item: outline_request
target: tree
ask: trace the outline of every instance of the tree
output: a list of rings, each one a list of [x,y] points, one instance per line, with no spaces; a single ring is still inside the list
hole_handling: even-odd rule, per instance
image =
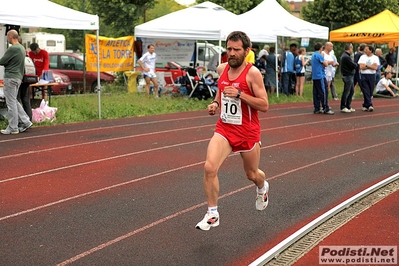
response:
[[[350,1],[344,0],[319,0],[312,2],[308,2],[308,5],[304,6],[301,11],[304,20],[317,24],[329,27],[330,30],[341,28],[361,21],[381,12],[387,8],[393,12],[399,15],[399,4],[397,0],[354,0]]]

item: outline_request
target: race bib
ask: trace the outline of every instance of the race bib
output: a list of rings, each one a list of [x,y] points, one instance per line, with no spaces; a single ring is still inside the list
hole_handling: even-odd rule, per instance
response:
[[[241,101],[238,97],[238,99],[229,97],[226,97],[222,94],[221,93],[222,101],[220,116],[222,122],[230,124],[241,125],[242,123],[242,118]]]

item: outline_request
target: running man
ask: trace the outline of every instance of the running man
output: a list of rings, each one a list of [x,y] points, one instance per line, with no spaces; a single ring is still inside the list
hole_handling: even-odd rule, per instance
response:
[[[146,91],[149,96],[150,92],[150,82],[152,82],[154,86],[154,90],[153,93],[155,97],[158,97],[158,81],[155,72],[156,63],[157,57],[155,53],[155,47],[152,43],[147,46],[148,51],[138,60],[138,63],[143,70],[143,75],[145,79],[146,83]]]
[[[216,125],[215,132],[209,143],[204,168],[204,188],[208,205],[208,210],[203,219],[196,225],[196,229],[206,230],[219,225],[218,200],[219,189],[218,170],[222,164],[231,152],[240,153],[247,178],[257,186],[256,210],[264,210],[268,204],[268,197],[269,185],[265,178],[265,173],[259,169],[260,151],[261,144],[260,137],[260,125],[258,117],[258,111],[266,112],[269,106],[268,99],[262,76],[258,69],[244,60],[250,51],[250,40],[244,32],[234,31],[227,38],[227,50],[228,62],[218,66],[219,82],[219,89],[215,99],[207,108],[210,115],[215,115],[217,109],[220,108],[220,117]]]

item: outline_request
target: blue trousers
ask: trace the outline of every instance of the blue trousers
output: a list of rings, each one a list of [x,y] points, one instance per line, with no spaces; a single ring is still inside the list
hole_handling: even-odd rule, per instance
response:
[[[363,93],[364,102],[362,106],[366,108],[373,106],[372,103],[372,98],[371,98],[373,94],[375,81],[375,74],[360,74],[360,83],[361,89]]]
[[[318,112],[320,109],[320,104],[322,107],[324,112],[327,112],[331,109],[328,105],[328,86],[327,82],[325,78],[318,80],[313,80],[313,96],[314,112]]]

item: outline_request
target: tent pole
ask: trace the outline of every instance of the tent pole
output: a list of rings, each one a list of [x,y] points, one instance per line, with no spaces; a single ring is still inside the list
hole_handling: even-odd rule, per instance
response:
[[[398,49],[396,51],[396,60],[397,58],[395,73],[396,71],[395,78],[396,76],[395,85],[398,86],[398,82],[399,78],[398,74],[399,74],[398,72],[399,68],[399,58],[398,54],[399,50],[398,52],[399,48],[399,40],[398,43]]]
[[[276,96],[279,97],[279,93],[278,78],[278,55],[277,57],[278,53],[277,54],[278,50],[278,38],[276,35],[275,51],[275,56],[276,58],[275,63],[276,77],[275,75],[276,81],[276,86],[275,90],[276,92]]]
[[[97,54],[97,85],[98,91],[97,89],[98,97],[98,107],[99,119],[101,119],[101,90],[100,73],[100,53],[99,36],[99,30],[100,29],[96,30],[96,36]]]

